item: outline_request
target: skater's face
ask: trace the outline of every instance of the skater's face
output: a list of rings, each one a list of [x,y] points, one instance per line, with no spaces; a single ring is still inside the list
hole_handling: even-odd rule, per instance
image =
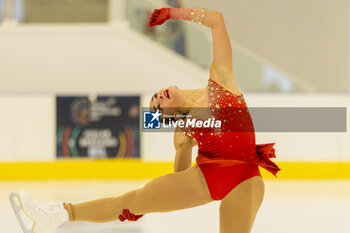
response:
[[[150,101],[150,107],[152,111],[156,111],[158,110],[163,113],[168,114],[175,114],[180,107],[182,107],[184,101],[182,92],[181,91],[177,86],[169,86],[171,87],[164,88],[159,91],[153,95]]]

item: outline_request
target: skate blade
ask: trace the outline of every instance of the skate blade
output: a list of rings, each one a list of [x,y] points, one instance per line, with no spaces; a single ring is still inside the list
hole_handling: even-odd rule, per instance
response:
[[[33,229],[35,225],[35,221],[24,211],[20,197],[19,196],[17,193],[11,193],[9,197],[10,202],[12,207],[14,211],[18,221],[24,233],[35,233]],[[32,229],[27,228],[23,220],[21,214],[20,216],[20,211],[23,211],[23,212],[27,217],[33,221],[33,224]],[[20,204],[21,205],[16,204],[15,199],[16,198],[17,198]]]

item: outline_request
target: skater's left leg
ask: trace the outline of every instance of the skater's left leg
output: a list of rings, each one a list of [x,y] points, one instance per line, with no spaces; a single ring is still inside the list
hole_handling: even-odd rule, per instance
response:
[[[70,214],[70,221],[106,222],[116,220],[120,214],[122,214],[123,209],[128,209],[133,213],[137,215],[155,212],[166,212],[199,206],[208,203],[212,201],[205,179],[200,169],[200,168],[193,167],[184,171],[163,176],[155,179],[146,184],[143,188],[132,191],[118,197],[105,198],[72,205],[67,203],[65,207]]]
[[[256,176],[243,182],[234,188],[222,201],[220,207],[220,233],[250,233],[257,213],[261,204],[263,200],[264,194],[264,182],[260,176]]]

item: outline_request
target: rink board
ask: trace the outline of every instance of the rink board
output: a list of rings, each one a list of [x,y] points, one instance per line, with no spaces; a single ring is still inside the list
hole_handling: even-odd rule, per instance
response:
[[[166,174],[173,173],[173,168],[174,164],[169,162],[146,162],[135,160],[130,160],[115,159],[111,160],[70,160],[50,162],[14,162],[0,163],[0,180],[29,180],[66,179],[146,179],[155,178]],[[277,165],[282,169],[278,174],[278,179],[350,179],[350,162],[278,162]],[[275,177],[264,169],[260,168],[263,177],[269,179],[275,179]]]

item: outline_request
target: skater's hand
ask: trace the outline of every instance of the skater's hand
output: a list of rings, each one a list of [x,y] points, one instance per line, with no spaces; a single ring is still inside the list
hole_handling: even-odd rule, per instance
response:
[[[121,222],[125,221],[126,219],[130,221],[136,221],[144,215],[136,215],[132,213],[129,213],[131,212],[127,209],[124,209],[123,211],[123,215],[119,215],[119,218]]]
[[[170,19],[170,8],[162,8],[160,9],[155,9],[150,18],[149,23],[149,27],[150,27],[163,24],[163,23],[169,19]]]

